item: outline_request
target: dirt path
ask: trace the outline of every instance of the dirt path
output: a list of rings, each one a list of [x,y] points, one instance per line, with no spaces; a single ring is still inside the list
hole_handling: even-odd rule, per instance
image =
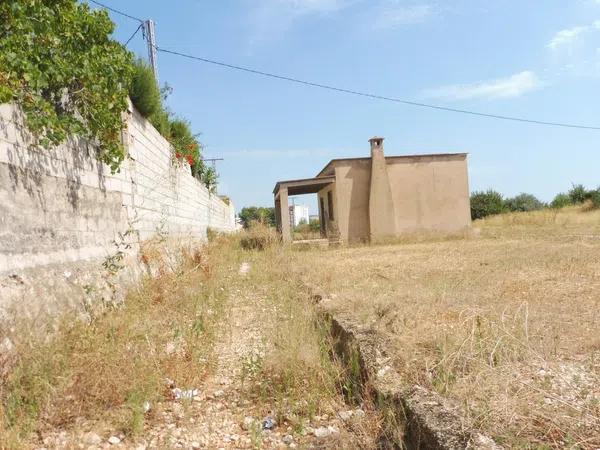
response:
[[[232,289],[220,334],[215,345],[215,367],[202,386],[173,386],[169,389],[179,388],[183,392],[194,390],[192,399],[174,399],[151,406],[147,413],[145,430],[139,437],[131,438],[118,433],[112,434],[108,431],[68,435],[64,432],[50,435],[43,439],[44,448],[74,448],[91,450],[113,448],[142,450],[179,448],[190,449],[205,448],[214,449],[333,448],[366,448],[362,422],[369,420],[368,414],[344,404],[341,395],[337,406],[338,412],[333,418],[326,415],[306,418],[306,426],[301,429],[294,428],[284,420],[280,423],[275,422],[276,412],[269,410],[256,387],[270,380],[258,380],[258,362],[265,355],[270,322],[264,318],[273,313],[271,306],[262,295],[254,294],[242,269]]]

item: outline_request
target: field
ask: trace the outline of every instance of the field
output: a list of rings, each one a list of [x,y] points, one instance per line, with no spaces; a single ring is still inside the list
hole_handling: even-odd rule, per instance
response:
[[[220,236],[191,250],[174,271],[164,267],[130,293],[124,303],[67,315],[55,321],[51,338],[32,332],[50,324],[22,324],[0,330],[0,341],[9,336],[16,350],[9,359],[0,360],[0,449],[39,448],[78,448],[80,442],[97,442],[88,448],[105,448],[108,438],[120,438],[119,448],[162,448],[203,446],[209,448],[278,448],[291,442],[302,448],[376,448],[382,418],[367,400],[362,404],[346,404],[341,393],[347,370],[331,358],[332,342],[311,301],[307,285],[317,285],[327,293],[321,305],[355,323],[372,330],[404,381],[433,389],[457,405],[470,425],[488,434],[505,447],[535,449],[559,448],[600,449],[600,212],[574,208],[502,215],[475,222],[471,234],[460,236],[415,235],[383,245],[307,249],[280,245],[272,230],[257,229],[234,236]],[[173,387],[199,390],[192,402],[174,398]],[[143,257],[161,265],[161,250],[148,246]],[[260,425],[264,417],[272,417],[276,424],[272,430]]]
[[[392,244],[295,253],[293,263],[296,276],[320,285],[329,295],[326,303],[328,308],[376,331],[392,356],[393,364],[408,382],[431,387],[460,406],[471,423],[510,448],[600,448],[600,212],[572,208],[501,215],[475,222],[473,233],[466,237],[413,236]]]

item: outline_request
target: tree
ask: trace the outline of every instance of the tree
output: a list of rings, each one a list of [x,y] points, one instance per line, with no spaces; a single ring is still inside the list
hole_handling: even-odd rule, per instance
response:
[[[99,143],[100,158],[116,172],[124,157],[124,149],[121,140],[123,124],[121,113],[127,109],[128,90],[133,73],[133,55],[111,37],[115,27],[105,10],[92,11],[87,4],[74,0],[16,0],[0,2],[0,103],[13,102],[23,110],[28,128],[37,136],[41,145],[47,147],[61,143],[70,135],[76,134]]]
[[[240,211],[239,216],[245,228],[248,228],[253,221],[259,222],[269,226],[275,226],[275,211],[273,207],[260,207],[252,206],[250,207],[245,207]]]
[[[505,202],[506,208],[511,211],[516,212],[532,211],[537,210],[544,208],[544,203],[537,199],[533,194],[522,193],[514,197],[506,199]]]
[[[588,192],[585,187],[581,184],[576,185],[574,183],[568,193],[571,200],[571,203],[574,204],[582,203],[589,198]]]
[[[473,220],[479,219],[488,216],[488,215],[499,214],[507,210],[506,209],[503,198],[501,194],[491,189],[484,191],[477,191],[472,194],[470,202],[471,204],[471,216]]]
[[[562,208],[564,207],[572,204],[571,198],[568,194],[564,193],[558,193],[554,198],[550,204],[551,207],[557,209]]]

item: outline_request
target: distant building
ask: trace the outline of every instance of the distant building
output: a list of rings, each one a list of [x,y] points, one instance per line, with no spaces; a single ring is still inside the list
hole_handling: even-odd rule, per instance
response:
[[[277,226],[285,241],[291,241],[290,224],[299,221],[295,213],[293,222],[282,211],[288,211],[288,196],[317,193],[321,228],[321,235],[333,241],[360,241],[377,240],[423,230],[447,232],[460,231],[471,226],[467,160],[467,153],[454,153],[390,156],[384,157],[383,138],[375,137],[369,140],[371,147],[371,157],[334,159],[323,168],[315,178],[281,181],[274,187],[275,211]]]
[[[317,214],[315,215],[309,215],[309,223],[315,221],[319,221],[319,215]]]
[[[289,206],[290,216],[290,224],[293,224],[294,227],[299,225],[301,222],[305,223],[309,223],[309,210],[308,206],[304,205],[294,205]]]

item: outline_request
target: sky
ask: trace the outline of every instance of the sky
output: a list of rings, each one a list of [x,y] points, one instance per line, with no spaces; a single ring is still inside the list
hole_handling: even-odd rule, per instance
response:
[[[158,47],[259,70],[353,90],[460,109],[546,121],[570,123],[600,127],[600,0],[176,0],[101,0],[106,4],[140,18],[155,20]],[[167,105],[177,115],[189,120],[205,147],[204,156],[225,158],[217,166],[220,176],[219,193],[230,196],[238,210],[249,205],[272,206],[272,189],[278,180],[314,177],[331,158],[369,156],[368,140],[373,134],[385,137],[385,155],[452,152],[468,152],[469,182],[471,191],[493,188],[508,196],[527,191],[546,201],[578,182],[592,189],[600,185],[600,131],[542,126],[432,110],[313,88],[160,53],[158,59],[160,80],[174,88]],[[135,21],[110,13],[117,26],[114,38],[124,43],[138,27]],[[146,58],[145,44],[138,33],[128,47],[138,55]],[[314,214],[315,199],[311,195],[308,201]]]

